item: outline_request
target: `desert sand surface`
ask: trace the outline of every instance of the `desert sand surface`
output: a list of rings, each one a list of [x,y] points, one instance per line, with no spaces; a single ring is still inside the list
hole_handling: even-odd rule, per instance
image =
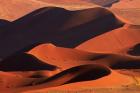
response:
[[[1,93],[139,93],[140,89],[140,31],[140,25],[139,14],[140,16],[139,5],[140,5],[139,0],[105,0],[101,2],[100,0],[60,0],[56,1],[52,0],[30,0],[26,1],[20,0],[1,0],[0,3],[0,89]]]
[[[129,21],[130,25],[131,24],[137,25],[135,24],[140,25],[140,20],[138,19],[137,19],[140,15],[140,8],[139,3],[140,5],[140,0],[121,0],[118,2],[113,4],[111,8],[111,9],[114,13],[118,15],[118,17],[120,17],[124,19]]]

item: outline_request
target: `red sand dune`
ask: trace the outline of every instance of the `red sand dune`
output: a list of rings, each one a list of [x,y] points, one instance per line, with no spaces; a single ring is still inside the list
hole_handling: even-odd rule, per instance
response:
[[[102,6],[110,6],[114,3],[118,2],[118,0],[56,0],[58,1],[50,0],[38,0],[41,1],[49,3],[60,4],[67,4],[65,5],[70,4],[85,4],[85,5],[89,3],[96,4]]]
[[[1,5],[0,10],[0,19],[5,19],[11,21],[13,21],[32,11],[42,7],[45,6],[46,6],[46,4],[40,3],[39,3],[36,1],[32,0],[28,0],[28,2],[24,0],[25,1],[21,0],[1,0],[0,3],[0,7]]]
[[[56,47],[52,45],[48,44],[42,44],[30,50],[28,53],[33,55],[43,62],[47,62],[49,64],[55,65],[63,69],[66,69],[71,67],[76,66],[83,64],[92,64],[97,63],[104,64],[114,69],[132,68],[139,68],[140,64],[139,63],[140,59],[139,57],[135,57],[127,55],[116,54],[102,53],[92,53],[79,50],[66,48]]]
[[[8,2],[4,1],[0,1],[0,5],[2,4],[6,6],[0,9],[0,14],[3,13],[1,18],[7,18],[1,20],[0,25],[0,85],[0,89],[2,93],[20,93],[24,92],[30,93],[39,91],[40,93],[55,89],[61,89],[63,90],[68,88],[72,90],[78,86],[77,90],[78,89],[89,87],[96,88],[107,88],[105,87],[113,88],[112,91],[115,88],[132,85],[136,88],[139,81],[135,78],[135,74],[132,76],[128,76],[120,74],[118,70],[127,70],[127,71],[140,68],[139,46],[140,40],[139,36],[140,26],[135,24],[131,24],[127,23],[127,19],[124,19],[107,9],[99,7],[71,11],[63,8],[55,7],[45,7],[38,9],[38,8],[48,4],[41,1],[31,0],[27,3],[27,1],[22,2],[17,0],[9,0]],[[65,4],[68,3],[72,4],[73,1],[68,0],[64,3],[63,0],[59,0],[62,2]],[[59,3],[58,1],[46,0],[52,3]],[[26,15],[25,14],[35,9],[36,10]],[[84,2],[85,1],[75,0],[75,2]],[[15,20],[11,22],[6,20]],[[18,5],[21,10],[17,9]],[[18,15],[14,13],[19,12]],[[12,8],[10,7],[16,5]],[[20,18],[20,16],[24,16]]]
[[[132,8],[140,8],[139,3],[140,5],[140,0],[121,0],[117,3],[113,4],[112,8],[118,8],[123,9],[123,8],[127,9]]]
[[[0,67],[6,67],[4,68],[9,70],[6,70],[11,72],[6,72],[7,74],[10,73],[19,77],[15,78],[20,81],[17,83],[13,83],[16,84],[12,86],[8,89],[17,88],[15,91],[23,91],[35,89],[39,89],[43,87],[45,88],[49,87],[62,85],[68,83],[84,81],[97,79],[97,81],[93,81],[93,86],[102,86],[108,83],[100,84],[96,84],[96,82],[100,83],[98,82],[104,81],[104,79],[98,80],[98,78],[110,73],[110,69],[106,66],[108,66],[114,69],[124,69],[135,68],[139,67],[140,63],[139,65],[140,58],[115,54],[111,54],[91,53],[79,50],[66,48],[57,47],[51,44],[43,44],[34,48],[27,53],[29,54],[21,54],[15,55],[5,59],[6,60],[1,61],[1,65]],[[118,78],[123,79],[124,79],[122,75],[116,74]],[[57,73],[53,73],[57,71],[54,69],[56,65],[59,70]],[[112,81],[116,78],[112,78],[114,79],[110,82],[114,82],[117,86],[119,82],[118,83],[114,81]],[[26,71],[26,73],[21,72],[20,74],[19,71],[23,71],[22,70]],[[46,63],[47,67],[48,68],[41,68],[45,66]],[[30,56],[27,56],[31,54],[35,56],[34,57]],[[109,77],[105,79],[105,80],[113,76],[115,75],[110,76],[109,74]],[[125,82],[121,82],[120,84],[125,84]],[[96,74],[90,74],[92,73],[95,71]],[[49,76],[49,72],[53,74]],[[53,66],[49,69],[48,66]],[[34,69],[30,70],[32,66]],[[8,78],[7,82],[10,82]],[[53,64],[54,65],[49,65],[49,64]],[[18,72],[14,70],[16,69]],[[49,71],[54,70],[51,72]],[[13,63],[14,66],[12,66]],[[96,85],[94,85],[95,82]],[[29,67],[30,69],[27,68]],[[43,71],[40,70],[45,70]],[[34,71],[39,71],[37,72]]]
[[[117,52],[121,50],[132,46],[140,42],[139,34],[140,34],[139,30],[140,30],[139,28],[134,26],[133,27],[131,26],[126,26],[128,25],[124,26],[118,29],[113,30],[110,32],[100,35],[85,42],[78,46],[77,49],[80,49],[85,51],[96,52]]]
[[[73,48],[88,40],[106,32],[108,32],[112,30],[113,29],[120,27],[124,24],[119,20],[108,10],[100,7],[87,9],[82,10],[72,11],[66,10],[62,8],[52,7],[46,7],[37,10],[19,19],[14,21],[9,25],[3,28],[1,28],[0,41],[2,44],[0,47],[0,57],[3,58],[12,54],[25,48],[26,47],[33,45],[37,43],[48,42],[50,42],[58,46],[64,47],[68,47]],[[8,34],[6,37],[3,35]]]
[[[42,92],[55,92],[53,91],[57,90],[61,92],[70,91],[74,91],[74,92],[79,90],[80,92],[82,88],[84,90],[88,89],[86,90],[90,89],[88,90],[90,91],[85,91],[85,93],[89,93],[91,92],[90,90],[92,90],[92,88],[95,92],[96,93],[98,93],[99,89],[98,91],[98,88],[102,88],[103,90],[104,91],[103,87],[104,88],[110,88],[110,85],[112,85],[112,87],[119,86],[121,85],[124,86],[128,84],[131,84],[133,81],[129,77],[118,73],[114,71],[112,71],[111,74],[99,79],[86,82],[81,82],[69,84],[66,84],[61,86],[49,88],[44,88],[42,89],[38,87],[38,89],[34,90],[33,89],[22,93],[27,93]],[[44,87],[45,87],[45,85],[41,86]],[[96,92],[96,88],[97,88],[97,92]],[[68,90],[63,90],[66,89]]]

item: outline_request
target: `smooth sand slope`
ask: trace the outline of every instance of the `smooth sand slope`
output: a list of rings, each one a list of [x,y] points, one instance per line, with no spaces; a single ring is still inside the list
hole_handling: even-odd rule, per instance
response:
[[[55,3],[59,0],[56,1],[52,0],[48,1],[50,0],[47,0],[47,2],[44,2],[40,0],[28,0],[28,2],[24,0],[1,0],[0,3],[0,19],[4,19],[6,20],[13,21],[25,15],[26,14],[30,13],[30,12],[39,8],[44,7],[54,6],[61,7],[71,10],[77,10],[81,9],[90,8],[97,7],[97,5],[96,4],[81,2],[76,2],[78,3],[74,2],[69,3],[64,2],[64,4],[61,0],[61,3]],[[65,0],[67,1],[72,1],[70,0]]]
[[[8,2],[4,1],[0,1],[0,5],[5,5],[0,11],[0,16],[2,19],[0,23],[0,85],[0,89],[2,93],[34,93],[38,92],[40,93],[49,92],[52,90],[66,90],[66,89],[78,91],[78,89],[95,88],[101,89],[104,88],[111,88],[112,93],[116,92],[115,88],[116,89],[121,88],[126,90],[131,89],[135,89],[139,87],[139,77],[134,72],[132,76],[130,71],[135,70],[139,73],[140,65],[139,48],[140,40],[139,36],[140,26],[137,24],[131,24],[128,20],[113,13],[109,10],[104,8],[98,7],[83,9],[78,8],[79,6],[83,8],[82,4],[86,1],[76,0],[77,4],[71,5],[75,0],[68,1],[60,0],[61,2],[49,0],[44,1],[34,0],[27,1],[9,0]],[[43,6],[47,6],[50,5],[62,6],[61,8],[57,7],[41,7]],[[81,10],[70,11],[76,8]],[[34,9],[38,9],[30,13],[28,13]],[[127,70],[127,74],[122,72]],[[101,93],[106,92],[103,90],[101,90]],[[15,6],[14,9],[10,7]],[[125,90],[121,91],[124,93]],[[86,2],[86,7],[88,4]],[[17,15],[15,12],[16,9]]]
[[[113,11],[117,16],[118,14],[118,17],[120,17],[126,20],[131,24],[138,25],[140,25],[140,19],[139,21],[140,11],[140,7],[139,3],[140,5],[140,0],[121,0],[117,3],[114,3],[112,7],[110,8],[112,12]]]
[[[116,72],[111,70],[110,68],[115,69],[136,69],[140,67],[140,59],[139,57],[127,56],[116,54],[111,54],[91,53],[79,50],[66,48],[58,47],[55,46],[51,44],[42,44],[40,45],[35,47],[28,52],[27,53],[19,54],[10,57],[5,59],[6,60],[1,61],[0,68],[3,71],[9,71],[4,73],[9,75],[16,76],[18,76],[13,79],[17,80],[17,83],[15,83],[9,87],[7,87],[2,88],[2,90],[6,92],[11,91],[25,91],[29,90],[46,88],[50,87],[59,86],[65,84],[69,84],[73,83],[78,82],[82,84],[83,81],[92,81],[88,83],[85,82],[85,84],[94,86],[98,87],[102,87],[107,85],[109,88],[109,84],[105,81],[109,79],[110,78],[112,78],[110,84],[114,85],[115,86],[129,84],[133,83],[133,80],[129,77],[119,74]],[[9,82],[10,84],[12,78],[8,78],[6,83],[5,84],[2,78],[3,85],[4,84],[7,86]],[[116,82],[116,80],[124,80],[125,77],[125,81],[121,82]],[[99,78],[106,76],[106,75],[110,75],[105,78],[101,79]],[[72,88],[73,84],[69,86],[66,87],[70,87]],[[103,84],[99,84],[99,82],[104,82]],[[23,71],[25,72],[20,72]],[[4,89],[6,88],[7,90]],[[12,89],[15,88],[17,89]]]
[[[33,0],[28,0],[28,3],[27,1],[19,0],[1,0],[0,3],[0,7],[1,5],[0,10],[0,19],[5,19],[6,20],[13,21],[32,11],[42,7],[45,6],[46,6],[46,4],[40,3]]]
[[[129,55],[116,54],[102,53],[92,53],[79,50],[66,48],[56,47],[53,46],[49,44],[42,44],[30,50],[28,53],[33,55],[39,59],[44,62],[48,62],[49,64],[56,65],[61,68],[64,69],[66,69],[75,66],[87,64],[91,64],[98,63],[106,65],[113,69],[127,69],[131,68],[136,69],[134,68],[139,68],[140,64],[139,63],[140,59],[139,56],[137,57]]]
[[[43,92],[57,92],[55,91],[64,92],[74,92],[79,91],[77,92],[81,91],[85,93],[100,93],[104,92],[106,93],[110,92],[111,93],[118,92],[116,89],[116,91],[112,88],[113,89],[109,89],[112,91],[107,90],[110,88],[110,84],[112,87],[116,86],[120,86],[120,85],[124,86],[132,83],[132,81],[130,77],[120,74],[114,71],[112,71],[111,74],[106,76],[99,79],[90,81],[82,82],[67,84],[61,86],[49,88],[44,88],[40,89],[25,91],[27,92],[21,92],[24,93],[28,93]],[[119,93],[124,93],[124,91],[120,92],[119,90]],[[101,90],[98,89],[102,88],[101,89]],[[63,90],[66,89],[68,90]],[[43,86],[45,87],[45,85]]]
[[[140,32],[139,33],[140,29],[139,28],[140,26],[134,26],[126,25],[122,27],[117,29],[113,30],[110,32],[100,35],[85,42],[78,46],[77,49],[79,49],[92,52],[119,52],[119,51],[124,49],[135,45],[140,42],[140,40],[139,36]]]
[[[58,46],[64,47],[68,47],[73,48],[90,39],[106,32],[108,32],[116,28],[120,27],[125,23],[123,23],[116,18],[111,12],[106,9],[98,7],[97,8],[93,8],[81,10],[73,11],[66,10],[62,8],[52,7],[45,7],[47,8],[42,8],[35,11],[19,19],[14,21],[9,25],[5,27],[1,28],[0,37],[0,41],[2,44],[0,47],[0,57],[3,58],[12,54],[16,51],[22,50],[25,47],[39,43],[46,42],[50,42]],[[7,35],[6,37],[4,36]]]

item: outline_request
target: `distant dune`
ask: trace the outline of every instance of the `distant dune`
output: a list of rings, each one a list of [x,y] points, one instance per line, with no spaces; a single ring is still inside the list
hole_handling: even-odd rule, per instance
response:
[[[64,4],[68,5],[73,4],[71,5],[76,4],[86,4],[84,5],[91,3],[94,5],[95,4],[106,7],[109,6],[113,5],[112,4],[117,2],[118,1],[120,0],[56,0],[58,1],[50,0],[39,0],[37,1],[41,1],[49,3],[60,4]]]
[[[136,8],[140,8],[139,4],[140,2],[140,0],[119,0],[119,2],[114,4],[113,4],[112,8],[126,9],[127,9],[134,8],[132,9]]]
[[[113,6],[111,5],[117,2],[119,2],[119,0],[88,0],[86,1],[91,2],[104,7],[108,7]]]

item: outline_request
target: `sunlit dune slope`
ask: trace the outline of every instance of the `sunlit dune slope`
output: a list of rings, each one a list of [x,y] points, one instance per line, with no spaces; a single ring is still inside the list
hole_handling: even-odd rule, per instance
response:
[[[95,80],[99,78],[104,77],[110,74],[111,72],[109,68],[105,66],[97,64],[93,64],[91,65],[84,65],[78,66],[71,68],[70,68],[59,73],[55,75],[48,78],[43,78],[45,79],[41,78],[40,79],[34,78],[25,78],[18,76],[18,75],[14,77],[14,74],[10,76],[10,74],[6,73],[1,73],[1,75],[8,75],[9,77],[10,78],[5,78],[6,82],[5,81],[1,82],[7,86],[8,86],[8,83],[13,82],[9,80],[16,80],[16,82],[12,84],[10,84],[12,85],[6,88],[10,90],[11,90],[11,93],[13,93],[12,91],[14,91],[18,92],[30,90],[39,89],[44,87],[45,88],[51,87],[58,86],[62,85],[67,84],[78,82],[88,81]],[[4,91],[3,89],[5,88],[1,89]],[[88,76],[90,77],[87,77]],[[12,89],[13,88],[15,89]]]
[[[0,7],[1,5],[0,10],[0,19],[4,19],[7,20],[12,21],[23,16],[24,15],[34,10],[42,7],[45,6],[43,3],[38,3],[36,0],[36,2],[33,0],[28,0],[28,2],[24,0],[1,0],[0,3]]]
[[[121,86],[125,85],[123,86],[130,84],[134,83],[133,82],[131,78],[127,76],[120,74],[114,71],[111,71],[111,74],[108,75],[103,77],[96,80],[94,80],[83,82],[79,82],[75,83],[67,84],[60,86],[48,88],[44,88],[46,85],[45,84],[37,87],[38,88],[34,87],[35,88],[37,89],[35,90],[32,88],[30,91],[29,89],[22,93],[27,93],[42,92],[54,92],[54,90],[63,91],[61,92],[66,91],[63,89],[67,89],[71,91],[78,91],[78,90],[80,91],[82,89],[95,89],[95,93],[96,93],[96,87],[97,89],[97,93],[98,93],[98,88],[110,88],[110,86],[114,87],[117,86]],[[21,90],[19,89],[19,91],[23,91]],[[76,86],[76,90],[75,88]],[[87,93],[89,93],[88,91]]]
[[[70,83],[78,82],[82,81],[95,80],[101,77],[103,77],[110,74],[110,70],[109,68],[102,65],[97,64],[94,64],[90,65],[84,65],[73,67],[69,69],[63,71],[47,79],[40,82],[36,82],[36,85],[43,84],[47,85],[46,86],[46,87],[50,87],[57,86]],[[90,77],[87,77],[88,76]]]
[[[39,9],[25,16],[24,16],[5,27],[1,28],[0,37],[0,41],[2,44],[0,47],[0,56],[1,58],[6,57],[18,51],[23,49],[28,46],[33,45],[37,43],[48,42],[50,42],[58,46],[64,47],[68,47],[73,48],[88,40],[106,32],[108,32],[116,28],[121,27],[124,23],[119,20],[115,17],[113,13],[106,9],[98,7],[96,8],[91,8],[82,10],[72,11],[66,10],[62,8],[54,7],[46,7]],[[4,36],[7,35],[6,37]]]
[[[70,10],[76,10],[88,8],[97,7],[97,5],[89,3],[81,2],[76,3],[74,2],[70,4],[71,3],[65,3],[67,2],[63,3],[62,2],[60,3],[56,3],[58,1],[54,0],[56,1],[52,0],[49,2],[48,2],[49,0],[47,2],[43,2],[40,0],[28,0],[28,2],[24,0],[1,0],[0,3],[0,19],[4,19],[6,20],[13,21],[21,17],[26,14],[27,14],[32,11],[42,7],[53,6],[66,8]],[[52,2],[56,2],[54,3]]]
[[[139,36],[140,32],[139,33],[140,29],[139,28],[140,26],[132,26],[126,25],[118,29],[112,30],[112,31],[101,35],[91,39],[83,43],[76,48],[79,49],[92,52],[116,52],[126,48],[134,45],[140,42],[140,40]]]
[[[138,0],[121,0],[117,3],[113,4],[112,8],[117,8],[124,9],[128,9],[133,8],[131,9],[140,8],[139,3],[140,5],[140,1]]]
[[[97,63],[109,66],[110,67],[113,69],[126,69],[135,68],[139,68],[140,64],[139,65],[140,58],[138,57],[128,55],[116,54],[100,53],[92,53],[79,50],[66,48],[56,47],[53,46],[49,44],[42,44],[30,50],[28,53],[33,55],[40,60],[49,64],[55,65],[61,68],[62,70],[65,69],[75,66],[87,64],[92,64]]]

